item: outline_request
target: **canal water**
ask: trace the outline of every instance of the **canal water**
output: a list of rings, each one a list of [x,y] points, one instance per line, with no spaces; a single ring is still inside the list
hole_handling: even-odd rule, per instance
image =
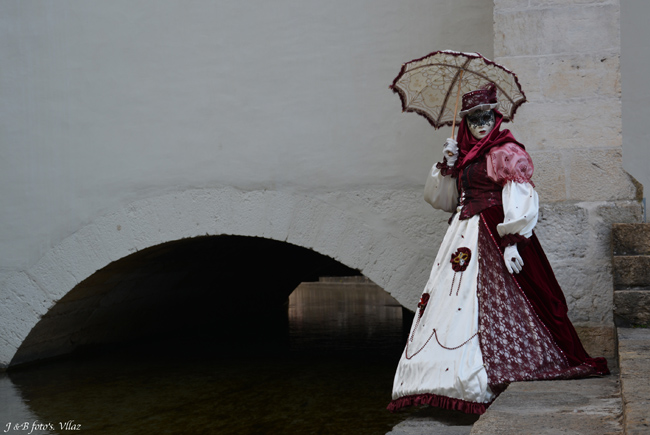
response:
[[[385,434],[416,410],[392,413],[386,410],[391,394],[393,376],[411,319],[404,319],[402,307],[380,288],[369,282],[320,282],[301,284],[290,296],[288,307],[272,316],[252,314],[211,329],[181,331],[147,340],[88,349],[63,358],[0,374],[0,433],[32,433],[154,434],[176,433],[199,434]]]

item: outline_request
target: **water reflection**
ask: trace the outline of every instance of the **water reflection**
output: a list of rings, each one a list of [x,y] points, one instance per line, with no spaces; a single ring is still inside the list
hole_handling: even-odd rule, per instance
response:
[[[338,278],[323,278],[317,283],[303,283],[290,295],[289,314],[290,338],[293,349],[328,352],[332,351],[346,353],[370,352],[390,356],[399,355],[404,344],[402,326],[403,320],[402,307],[394,298],[371,283],[340,282]]]
[[[55,424],[57,430],[39,433],[72,433],[59,430],[59,424],[72,420],[81,425],[82,433],[112,434],[169,433],[263,434],[386,434],[409,413],[392,414],[384,410],[390,398],[393,375],[404,341],[402,307],[373,283],[325,282],[303,284],[294,291],[283,313],[244,316],[225,323],[216,321],[216,328],[186,331],[148,341],[89,349],[67,358],[48,362],[34,367],[12,371],[0,378],[3,404],[0,414],[1,430],[7,422],[36,421]]]
[[[113,434],[165,433],[284,434],[385,434],[407,414],[389,414],[385,409],[389,399],[394,370],[403,347],[402,308],[390,297],[371,283],[323,283],[303,284],[292,294],[283,314],[244,316],[211,329],[185,331],[148,341],[89,349],[66,358],[10,372],[1,378],[2,404],[0,423],[2,431],[8,422],[35,421],[53,424],[57,429],[39,433],[72,433],[60,430],[59,424],[72,420],[81,425],[82,433]]]
[[[31,433],[31,435],[37,435],[51,433],[49,430],[44,430],[36,429],[31,431],[33,423],[38,424],[39,419],[29,408],[21,396],[18,390],[5,373],[0,373],[0,432],[5,433],[11,433],[20,431],[22,433]]]

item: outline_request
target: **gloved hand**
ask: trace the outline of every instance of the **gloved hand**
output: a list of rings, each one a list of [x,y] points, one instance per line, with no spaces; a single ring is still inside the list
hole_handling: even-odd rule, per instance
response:
[[[457,141],[451,138],[448,138],[445,143],[443,150],[443,155],[445,159],[446,157],[448,167],[453,167],[458,159],[458,145]]]
[[[517,249],[517,245],[513,244],[505,248],[503,255],[506,267],[509,273],[519,273],[522,269],[524,264],[522,259]]]

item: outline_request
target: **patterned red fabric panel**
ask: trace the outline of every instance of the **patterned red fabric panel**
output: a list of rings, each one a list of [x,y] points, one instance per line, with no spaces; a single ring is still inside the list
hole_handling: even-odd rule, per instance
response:
[[[583,365],[572,367],[563,352],[555,342],[551,334],[537,315],[523,292],[505,267],[500,250],[484,220],[481,218],[479,234],[479,270],[478,287],[480,343],[488,375],[488,383],[496,394],[500,393],[508,383],[517,381],[573,378],[587,375],[592,372],[591,367]]]
[[[518,249],[524,263],[522,271],[514,276],[517,284],[535,313],[550,333],[554,341],[562,351],[571,366],[586,365],[592,368],[591,374],[605,375],[609,373],[606,360],[602,358],[591,358],[585,350],[568,316],[568,307],[562,290],[555,276],[551,266],[535,234],[533,234],[526,245],[518,244]],[[491,207],[481,212],[481,219],[490,232],[491,239],[502,246],[503,241],[499,236],[495,227],[504,220],[503,207]]]

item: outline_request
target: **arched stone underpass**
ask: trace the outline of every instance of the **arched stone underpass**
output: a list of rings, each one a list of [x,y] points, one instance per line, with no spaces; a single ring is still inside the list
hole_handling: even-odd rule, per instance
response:
[[[0,274],[0,288],[6,289],[0,308],[0,369],[65,352],[88,342],[107,340],[103,335],[117,336],[138,331],[145,335],[147,326],[156,322],[137,322],[145,315],[158,316],[157,305],[178,313],[192,302],[190,296],[175,299],[173,311],[166,298],[178,288],[186,288],[196,280],[215,286],[229,277],[236,277],[250,288],[286,300],[286,296],[299,281],[337,273],[318,270],[321,256],[355,271],[371,280],[405,307],[415,307],[428,272],[440,235],[445,233],[446,219],[434,219],[422,203],[420,190],[366,189],[336,192],[246,191],[230,187],[220,187],[174,192],[137,200],[99,216],[55,244],[34,264],[24,269]],[[242,249],[224,244],[223,255],[239,256],[244,271],[233,275],[231,263],[225,267],[215,258],[201,268],[202,273],[187,273],[208,257],[193,252],[209,240],[220,243],[229,237],[241,237]],[[289,262],[263,246],[269,245],[298,249]],[[297,276],[288,283],[284,274],[302,268],[308,277]],[[124,306],[118,317],[129,320],[112,324],[110,333],[102,326],[115,321],[117,308]],[[168,251],[186,252],[176,261],[164,261]],[[206,303],[192,310],[216,311],[215,303]],[[165,322],[172,323],[180,314],[165,316]],[[133,291],[146,277],[147,285]],[[276,294],[276,287],[285,289]]]
[[[55,304],[36,325],[21,345],[12,361],[13,365],[68,353],[80,348],[96,345],[135,340],[146,337],[191,330],[231,330],[234,334],[241,333],[242,325],[254,317],[256,324],[279,325],[286,316],[288,296],[301,282],[316,281],[323,276],[354,276],[360,273],[326,256],[309,249],[287,243],[256,237],[232,236],[204,236],[165,243],[148,248],[111,263],[81,282]]]

